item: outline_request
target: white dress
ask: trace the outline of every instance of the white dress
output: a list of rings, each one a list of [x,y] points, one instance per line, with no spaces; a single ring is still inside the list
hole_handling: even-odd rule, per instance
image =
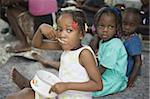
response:
[[[64,51],[61,56],[61,60],[60,65],[61,63],[59,70],[59,78],[64,82],[85,82],[89,80],[89,77],[87,73],[85,68],[79,63],[79,56],[82,50],[86,49],[90,50],[93,54],[94,58],[95,57],[94,53],[90,47],[88,46],[84,46],[76,50],[70,51]],[[70,90],[66,91],[58,96],[59,99],[92,99],[92,92],[78,91],[73,90]],[[96,57],[95,60],[96,62]]]

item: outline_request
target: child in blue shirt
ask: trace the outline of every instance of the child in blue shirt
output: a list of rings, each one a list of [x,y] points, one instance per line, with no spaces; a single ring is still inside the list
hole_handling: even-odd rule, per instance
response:
[[[119,32],[120,34],[121,30],[121,18],[120,14],[116,9],[109,7],[102,7],[97,13],[95,17],[95,23],[96,31],[101,40],[99,42],[98,56],[99,64],[99,70],[102,76],[103,88],[103,90],[101,91],[97,91],[93,92],[93,97],[96,97],[103,96],[115,93],[122,91],[126,88],[127,84],[126,70],[127,68],[127,53],[124,46],[122,42],[119,38],[116,37]]]
[[[133,84],[137,76],[137,75],[142,63],[141,57],[142,47],[141,41],[139,37],[135,31],[139,25],[140,23],[140,17],[138,9],[134,8],[126,8],[123,14],[122,25],[123,23],[123,32],[124,44],[128,54],[128,64],[127,71],[126,75],[127,75],[129,81],[128,82],[128,87],[134,86],[133,85]]]

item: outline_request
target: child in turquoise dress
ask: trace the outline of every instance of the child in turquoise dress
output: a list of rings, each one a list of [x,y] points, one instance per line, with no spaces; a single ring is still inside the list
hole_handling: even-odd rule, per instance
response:
[[[101,91],[97,91],[93,92],[93,97],[96,97],[103,96],[119,92],[124,90],[127,86],[127,82],[128,80],[126,76],[127,62],[127,53],[124,46],[122,41],[118,38],[117,39],[117,34],[121,32],[121,18],[120,14],[116,9],[108,7],[104,7],[98,11],[95,17],[95,25],[97,33],[101,40],[99,42],[98,56],[99,64],[99,69],[101,73],[102,77],[103,86],[103,90]]]

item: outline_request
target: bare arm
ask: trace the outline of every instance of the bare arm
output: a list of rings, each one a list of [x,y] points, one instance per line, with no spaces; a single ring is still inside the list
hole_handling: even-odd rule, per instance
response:
[[[91,40],[90,44],[89,44],[96,54],[98,49],[100,39],[97,34],[95,34],[93,39]]]
[[[128,87],[132,87],[134,82],[136,78],[142,63],[141,56],[142,55],[138,55],[134,56],[134,62],[135,60],[132,71],[130,77],[129,75]]]
[[[59,45],[58,41],[55,41],[53,40],[54,41],[50,40],[52,41],[48,40],[44,40],[43,38],[43,34],[48,38],[50,39],[55,38],[56,34],[55,35],[54,31],[50,25],[46,24],[41,24],[43,25],[40,25],[33,38],[32,43],[33,47],[39,48],[42,49],[57,50],[61,50],[61,46]]]
[[[61,93],[67,90],[71,90],[86,91],[93,91],[102,90],[103,87],[101,78],[101,74],[99,72],[97,66],[96,68],[96,63],[94,58],[91,52],[90,51],[85,49],[86,50],[84,50],[81,52],[79,60],[80,60],[80,64],[82,64],[86,70],[88,74],[89,78],[89,81],[80,83],[76,82],[72,82],[60,83],[55,84],[52,88],[53,91],[59,94],[60,93]]]
[[[59,70],[60,64],[60,62],[54,61],[47,61],[47,64],[52,65],[50,66],[56,69]]]

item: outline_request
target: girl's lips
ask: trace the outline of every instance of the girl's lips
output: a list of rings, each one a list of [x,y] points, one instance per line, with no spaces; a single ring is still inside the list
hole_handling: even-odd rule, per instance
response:
[[[103,38],[107,38],[107,35],[102,35]]]

